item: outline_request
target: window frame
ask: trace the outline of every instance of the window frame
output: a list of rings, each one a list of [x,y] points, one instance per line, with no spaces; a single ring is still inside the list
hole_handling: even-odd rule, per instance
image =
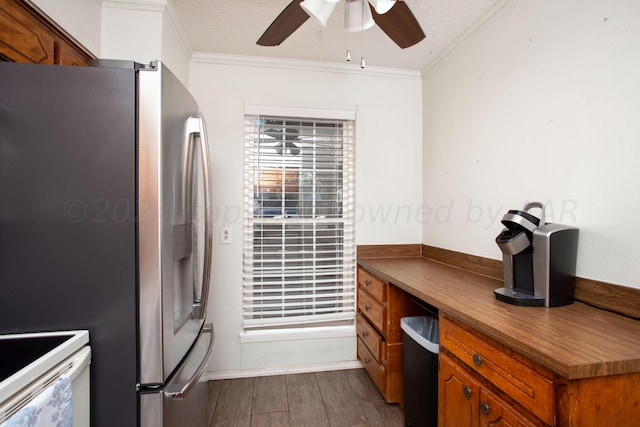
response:
[[[245,331],[249,330],[312,326],[353,325],[355,321],[356,301],[355,188],[355,111],[335,110],[285,109],[279,107],[245,106],[244,188],[243,273],[243,327]],[[260,162],[267,160],[258,153],[261,139],[259,128],[265,118],[292,121],[319,123],[333,122],[342,133],[338,139],[340,148],[340,170],[336,169],[336,176],[340,174],[340,209],[327,217],[316,215],[297,217],[287,214],[283,200],[282,214],[266,218],[257,212],[254,202]],[[255,243],[255,230],[276,229],[280,225],[283,237],[290,231],[298,229],[298,234],[312,233],[314,261],[316,256],[318,230],[325,229],[326,236],[336,238],[336,280],[331,279],[334,270],[324,274],[328,277],[326,290],[322,288],[322,277],[305,282],[305,286],[311,284],[309,300],[318,297],[331,300],[329,304],[324,304],[326,311],[313,309],[324,305],[316,302],[303,304],[311,308],[296,310],[290,303],[300,290],[290,283],[287,274],[296,262],[287,261],[286,248],[290,248],[293,244],[283,243],[282,292],[284,296],[281,309],[277,315],[264,313],[258,289],[266,283],[260,281],[257,274],[262,274],[261,267],[255,267],[256,263],[264,263],[264,255],[255,256],[255,248],[259,247],[264,254],[264,235]],[[283,195],[284,191],[287,159],[282,165]],[[298,164],[298,181],[302,171],[308,171]],[[331,242],[324,256],[331,253]],[[301,314],[310,310],[317,311],[312,314]],[[335,227],[334,236],[330,234],[331,227]],[[332,303],[336,307],[327,309]],[[313,138],[312,145],[317,142]]]

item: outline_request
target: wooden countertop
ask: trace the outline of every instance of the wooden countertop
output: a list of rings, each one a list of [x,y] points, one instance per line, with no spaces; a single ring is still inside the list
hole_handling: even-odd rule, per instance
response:
[[[421,257],[389,258],[359,259],[357,263],[370,272],[437,308],[443,313],[461,321],[555,373],[567,379],[575,379],[640,372],[640,321],[625,317],[578,302],[562,307],[522,307],[495,300],[493,290],[503,286],[502,281]]]

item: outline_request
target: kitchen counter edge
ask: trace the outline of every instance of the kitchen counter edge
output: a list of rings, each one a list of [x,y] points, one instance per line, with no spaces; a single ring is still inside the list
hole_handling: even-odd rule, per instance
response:
[[[554,373],[569,380],[640,372],[640,321],[603,310],[578,302],[562,307],[524,307],[508,304],[495,299],[493,290],[503,286],[500,280],[422,257],[391,257],[385,258],[358,259],[359,266],[436,308],[444,315],[464,323],[494,340],[519,353]]]

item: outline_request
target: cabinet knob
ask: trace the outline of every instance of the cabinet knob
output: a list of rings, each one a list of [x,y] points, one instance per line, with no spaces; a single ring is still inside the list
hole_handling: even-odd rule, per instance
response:
[[[368,286],[370,285],[370,281],[369,280],[365,280],[365,285]]]
[[[470,387],[468,386],[463,386],[463,392],[465,396],[465,397],[470,398],[472,394],[472,391]]]
[[[367,305],[365,305],[365,311],[369,311],[370,307]]]
[[[369,362],[369,359],[367,358],[366,359],[365,357],[364,362],[366,366]]]
[[[365,331],[362,332],[362,337],[367,337],[368,335],[369,334]]]
[[[486,416],[487,415],[489,415],[490,410],[490,406],[485,402],[484,401],[480,403],[480,409],[482,413]]]
[[[482,363],[483,361],[481,356],[477,353],[476,352],[473,356],[473,361],[475,365],[479,367]]]

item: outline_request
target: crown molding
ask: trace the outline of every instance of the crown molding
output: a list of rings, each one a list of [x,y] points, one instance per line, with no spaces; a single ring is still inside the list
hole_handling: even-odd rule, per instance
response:
[[[495,4],[483,18],[479,20],[460,35],[457,39],[438,54],[421,70],[421,76],[424,77],[434,70],[442,63],[447,61],[448,57],[453,54],[456,50],[462,46],[472,37],[486,26],[490,22],[505,10],[516,2],[516,0],[497,0]]]
[[[192,57],[194,52],[181,26],[178,21],[172,1],[167,0],[167,4],[165,10],[168,21],[176,33],[179,43],[189,59]]]
[[[102,0],[102,7],[106,8],[137,11],[158,13],[162,13],[164,17],[175,32],[177,36],[178,42],[185,55],[189,58],[193,55],[193,51],[182,28],[178,22],[174,7],[171,0]]]
[[[159,12],[163,12],[167,6],[168,0],[102,0],[102,4],[103,8],[125,9],[141,11]]]

